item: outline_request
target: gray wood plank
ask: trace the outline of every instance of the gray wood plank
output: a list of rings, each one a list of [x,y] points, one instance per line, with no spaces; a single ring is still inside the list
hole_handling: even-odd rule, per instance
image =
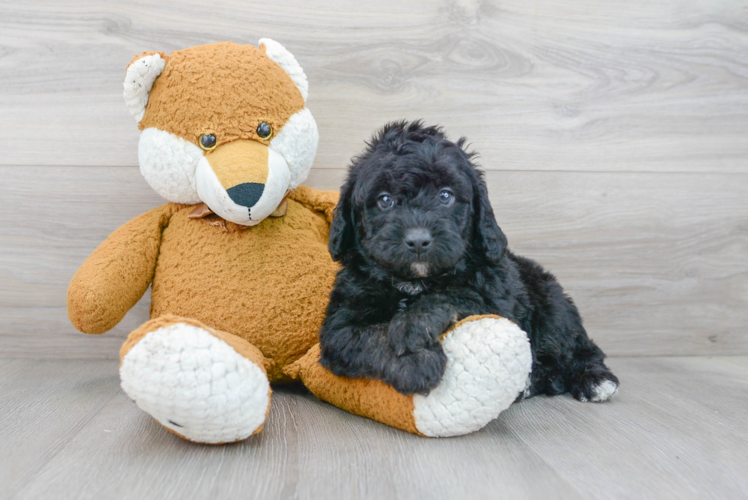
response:
[[[467,135],[481,152],[488,169],[745,172],[748,146],[744,133],[748,122],[748,11],[742,1],[700,2],[632,0],[623,8],[615,3],[535,1],[385,1],[353,4],[342,0],[313,4],[300,0],[282,0],[261,8],[236,0],[228,0],[206,13],[205,3],[168,0],[139,3],[35,0],[31,2],[3,2],[0,29],[3,48],[0,70],[0,136],[13,140],[0,158],[3,165],[136,165],[138,132],[121,99],[121,82],[132,55],[147,50],[173,50],[226,39],[250,44],[267,35],[280,41],[293,51],[308,73],[311,89],[310,105],[321,131],[318,166],[343,167],[374,129],[391,119],[422,118],[445,125],[454,136]]]
[[[587,498],[688,498],[743,499],[748,488],[748,433],[745,428],[745,417],[748,412],[748,357],[728,359],[698,358],[666,358],[612,359],[609,364],[622,380],[621,392],[607,405],[581,405],[569,397],[535,398],[514,406],[506,414],[506,425],[514,431],[527,446],[535,451],[560,474],[574,485],[584,484]]]
[[[128,400],[115,384],[107,382],[101,390],[110,396],[103,408],[99,406],[100,393],[88,390],[103,378],[116,380],[116,361],[0,361],[0,401],[8,401],[7,387],[17,386],[2,414],[25,423],[23,446],[6,447],[8,431],[0,442],[12,453],[0,455],[0,470],[14,463],[29,463],[35,452],[67,431],[68,439],[14,490],[13,498],[237,498],[528,498],[648,499],[743,498],[748,484],[744,466],[748,461],[748,435],[744,425],[748,398],[748,357],[695,357],[691,358],[617,358],[609,362],[624,384],[618,396],[607,404],[583,404],[565,396],[553,398],[537,397],[513,406],[483,430],[468,436],[448,439],[423,439],[341,411],[294,387],[277,388],[265,430],[245,442],[226,446],[195,445],[169,434]],[[82,404],[71,405],[33,390],[40,384],[52,388],[49,377],[63,372],[64,379],[77,371],[80,381],[72,388]],[[45,432],[46,419],[35,417],[29,408],[41,406],[59,416],[56,428]],[[7,492],[7,476],[0,476],[0,491]]]
[[[0,497],[9,498],[22,487],[66,446],[119,390],[116,362],[89,360],[85,361],[33,360],[3,360],[0,364],[0,447],[3,451],[0,457]]]
[[[265,499],[454,498],[493,498],[510,499],[555,498],[570,499],[581,498],[576,489],[561,478],[515,436],[501,432],[494,441],[478,433],[460,440],[426,440],[344,412],[295,389],[279,389],[274,393],[273,405],[266,425],[261,433],[242,443],[225,446],[195,445],[169,434],[120,393],[114,397],[85,430],[39,472],[17,496],[19,500],[51,497],[76,499],[119,498],[249,498]],[[527,481],[527,474],[538,474],[539,480]]]
[[[543,172],[489,172],[487,178],[494,209],[514,251],[538,260],[555,273],[580,307],[590,333],[610,355],[748,354],[748,306],[745,291],[748,263],[748,176],[740,174],[605,173]],[[114,331],[98,338],[75,333],[66,316],[65,293],[69,279],[90,252],[117,226],[162,202],[146,185],[136,168],[0,167],[4,182],[0,187],[0,211],[11,215],[0,220],[0,348],[11,356],[116,358],[125,335],[147,319],[147,301],[142,301]],[[325,190],[338,187],[345,173],[339,169],[313,169],[308,184]]]

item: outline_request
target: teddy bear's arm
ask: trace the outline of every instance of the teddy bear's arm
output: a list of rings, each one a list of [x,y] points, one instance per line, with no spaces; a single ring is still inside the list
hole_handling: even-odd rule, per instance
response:
[[[438,437],[461,435],[480,429],[505,409],[526,389],[532,365],[532,354],[528,336],[513,321],[494,315],[475,315],[458,322],[442,335],[440,341],[448,359],[445,372],[439,385],[427,395],[404,395],[380,380],[337,376],[319,363],[321,352],[319,344],[315,345],[301,358],[284,369],[289,376],[302,382],[316,396],[354,414],[364,416],[397,428],[423,436]]]
[[[288,194],[290,198],[315,211],[324,213],[329,225],[332,221],[333,213],[338,202],[339,196],[339,191],[321,191],[305,186],[300,186]]]
[[[170,203],[154,209],[131,220],[113,232],[83,263],[72,279],[67,291],[67,302],[69,318],[75,327],[84,333],[101,334],[113,328],[142,296],[152,281],[161,241],[161,233],[175,211],[179,209],[178,205]]]

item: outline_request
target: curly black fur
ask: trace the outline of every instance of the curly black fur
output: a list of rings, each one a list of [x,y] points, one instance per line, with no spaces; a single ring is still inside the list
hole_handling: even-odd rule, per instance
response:
[[[496,314],[512,319],[529,335],[533,356],[531,383],[524,397],[540,394],[554,395],[569,392],[579,400],[592,400],[595,388],[606,380],[619,381],[603,363],[604,353],[588,338],[576,307],[553,276],[531,260],[510,253],[506,238],[496,222],[482,175],[473,163],[474,154],[466,151],[464,139],[451,143],[439,127],[425,127],[419,122],[393,122],[375,135],[362,155],[353,159],[330,232],[330,253],[344,265],[337,277],[320,335],[322,364],[338,375],[381,379],[402,393],[427,393],[439,384],[447,360],[438,339],[454,322],[471,315]]]

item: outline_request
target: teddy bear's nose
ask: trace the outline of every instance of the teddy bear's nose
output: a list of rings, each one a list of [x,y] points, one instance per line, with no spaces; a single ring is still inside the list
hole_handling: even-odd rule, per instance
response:
[[[265,185],[260,183],[242,183],[231,188],[226,191],[232,201],[241,206],[247,207],[251,207],[255,205],[262,195]]]

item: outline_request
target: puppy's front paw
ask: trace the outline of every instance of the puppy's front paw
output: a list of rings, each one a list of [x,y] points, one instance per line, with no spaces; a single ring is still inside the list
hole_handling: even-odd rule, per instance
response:
[[[421,350],[435,343],[429,331],[412,318],[408,316],[397,315],[390,324],[388,330],[388,336],[389,344],[395,352],[397,356],[404,356],[408,353],[413,353]]]
[[[439,384],[444,373],[447,362],[447,358],[440,344],[436,344],[432,347],[393,358],[386,368],[382,379],[402,394],[419,394],[426,395]]]
[[[395,315],[389,326],[388,335],[390,345],[398,356],[402,356],[408,353],[415,353],[421,350],[437,346],[441,335],[454,321],[454,314],[445,308],[429,313],[418,311],[404,311]]]

